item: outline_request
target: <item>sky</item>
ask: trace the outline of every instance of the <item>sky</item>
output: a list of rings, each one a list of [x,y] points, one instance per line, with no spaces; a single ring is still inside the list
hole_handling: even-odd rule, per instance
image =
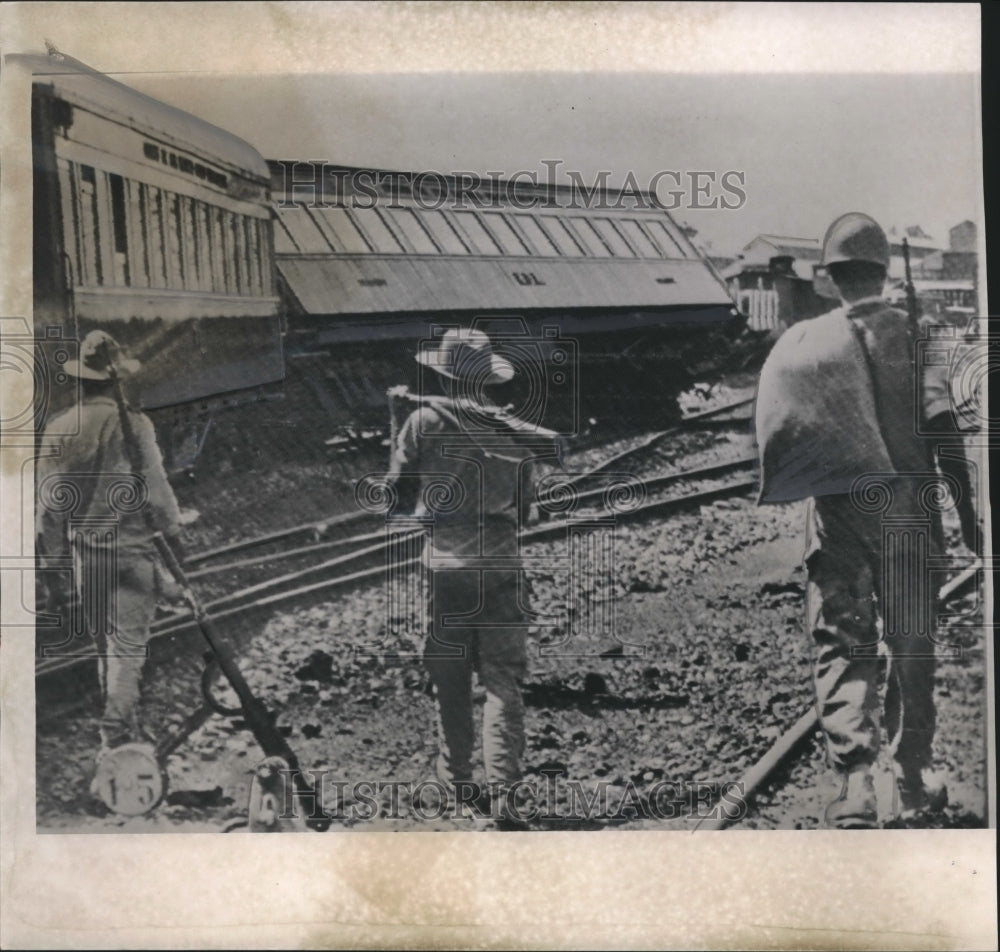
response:
[[[744,77],[735,75],[531,74],[306,75],[257,77],[128,75],[128,83],[155,97],[188,110],[245,138],[267,158],[322,159],[337,164],[408,170],[499,172],[533,171],[544,180],[553,161],[559,181],[572,169],[589,185],[605,169],[609,184],[624,184],[630,171],[642,188],[657,183],[664,202],[679,203],[674,216],[693,225],[721,253],[736,251],[759,232],[820,238],[828,223],[843,211],[864,210],[888,226],[920,224],[930,235],[946,241],[948,227],[976,215],[979,176],[975,82],[968,75],[792,75]],[[741,203],[737,191],[722,188],[723,174],[743,173],[726,181],[743,189],[747,200],[738,209],[698,209],[694,205]],[[691,172],[714,173],[716,186],[694,195]],[[667,192],[679,182],[686,195],[671,199]]]
[[[894,4],[467,4],[303,3],[215,4],[5,3],[17,39],[5,47],[43,49],[45,39],[88,65],[245,138],[267,158],[322,159],[334,164],[445,172],[546,172],[545,161],[558,162],[557,182],[571,169],[589,184],[606,169],[609,184],[623,184],[629,172],[643,188],[660,172],[677,173],[685,191],[674,217],[692,224],[716,254],[734,254],[759,232],[820,238],[831,220],[847,210],[867,211],[888,227],[918,224],[944,245],[949,226],[978,217],[982,179],[978,102],[979,23],[976,5]],[[699,210],[693,203],[739,197],[717,186],[700,199],[691,190],[693,172],[741,173],[746,202],[736,209]],[[661,190],[674,185],[672,175],[660,177]]]

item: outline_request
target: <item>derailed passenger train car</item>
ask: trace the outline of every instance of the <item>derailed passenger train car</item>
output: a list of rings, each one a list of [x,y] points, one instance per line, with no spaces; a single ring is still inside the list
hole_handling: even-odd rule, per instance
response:
[[[247,143],[193,116],[154,100],[64,56],[12,57],[32,72],[32,127],[34,174],[34,326],[39,339],[77,341],[96,327],[110,332],[144,366],[130,399],[151,413],[173,469],[180,468],[215,408],[256,399],[260,387],[282,380],[284,373],[280,319],[275,285],[269,171],[261,156]],[[45,415],[57,411],[71,399],[71,380],[59,385],[56,374]]]
[[[542,353],[542,368],[534,379],[521,373],[500,396],[520,408],[541,394],[549,401],[538,421],[564,432],[614,417],[667,419],[676,413],[676,396],[708,367],[719,366],[743,323],[721,278],[651,194],[565,187],[331,166],[323,163],[271,161],[272,186],[277,212],[275,247],[279,284],[288,312],[287,352],[335,422],[337,415],[356,420],[384,418],[384,386],[414,379],[413,348],[443,326],[476,324],[498,339],[499,348],[517,365],[526,348]]]
[[[447,326],[479,323],[523,372],[497,396],[545,425],[573,434],[595,419],[652,416],[660,422],[676,413],[676,395],[706,370],[723,362],[740,322],[724,284],[651,194],[565,188],[289,162],[265,163],[250,145],[206,122],[151,99],[66,57],[16,57],[33,71],[32,122],[35,172],[34,305],[36,335],[78,341],[92,328],[105,328],[145,365],[131,398],[152,415],[172,471],[192,463],[217,408],[283,397],[254,419],[268,439],[249,439],[242,413],[218,437],[222,455],[250,440],[255,461],[348,431],[386,427],[385,388],[402,382],[419,388],[413,354],[420,342]],[[71,380],[47,393],[49,416],[71,399]]]

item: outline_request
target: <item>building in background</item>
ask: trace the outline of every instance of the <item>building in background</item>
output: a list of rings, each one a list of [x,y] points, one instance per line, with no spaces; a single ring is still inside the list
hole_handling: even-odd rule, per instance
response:
[[[929,235],[918,225],[901,227],[891,226],[887,231],[890,248],[889,282],[903,281],[905,277],[905,266],[902,241],[906,238],[909,248],[911,269],[915,274],[925,260],[939,251],[942,245],[933,237]]]
[[[977,271],[978,265],[977,242],[977,229],[974,222],[966,220],[949,229],[948,249],[933,249],[928,253],[924,247],[911,248],[911,269],[914,286],[923,313],[933,317],[963,324],[977,313]],[[896,303],[905,302],[905,273],[901,264],[897,274],[890,269],[890,278],[894,279],[887,296]],[[902,252],[900,243],[899,254],[901,262]],[[897,254],[893,243],[892,254]]]
[[[832,285],[816,279],[815,270],[822,256],[820,239],[764,234],[759,234],[744,246],[737,258],[720,270],[733,299],[754,330],[777,334],[798,321],[819,315],[830,308],[836,299]],[[904,307],[906,299],[903,238],[909,246],[912,279],[923,314],[963,324],[977,312],[977,230],[974,222],[966,220],[949,229],[948,248],[944,248],[918,225],[890,228],[887,234],[890,242],[890,263],[886,298]]]
[[[814,270],[820,259],[821,245],[817,239],[761,234],[745,245],[737,259],[728,265],[722,273],[735,303],[747,317],[751,329],[764,332],[780,332],[796,321],[821,314],[830,307],[830,301],[815,292],[813,284]]]

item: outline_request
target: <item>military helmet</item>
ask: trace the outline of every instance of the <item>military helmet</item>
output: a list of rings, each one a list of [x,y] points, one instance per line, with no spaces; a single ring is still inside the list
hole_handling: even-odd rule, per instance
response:
[[[879,224],[868,215],[857,212],[851,212],[838,217],[828,228],[823,242],[822,265],[825,267],[835,263],[853,261],[861,261],[882,265],[887,271],[889,266],[889,244],[886,234]]]

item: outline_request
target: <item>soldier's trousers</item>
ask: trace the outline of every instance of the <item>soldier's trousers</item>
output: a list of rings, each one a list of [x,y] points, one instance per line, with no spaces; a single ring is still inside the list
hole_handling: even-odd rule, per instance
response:
[[[138,722],[142,671],[146,657],[151,624],[156,613],[157,583],[154,555],[146,551],[123,548],[116,552],[116,563],[110,560],[111,553],[101,550],[82,550],[77,576],[80,587],[80,600],[86,625],[94,635],[99,650],[98,669],[105,704],[99,727],[102,746],[112,746],[126,741],[139,739]]]
[[[952,493],[957,493],[956,509],[959,517],[963,542],[970,551],[979,554],[981,550],[976,509],[976,497],[972,479],[971,467],[964,447],[956,416],[953,411],[938,414],[925,422],[925,426],[928,433],[938,437],[947,449],[937,454],[937,464],[941,472],[953,481]]]
[[[520,779],[524,740],[524,708],[520,684],[526,670],[526,646],[527,624],[519,593],[519,570],[438,569],[431,572],[432,592],[431,630],[425,647],[425,661],[435,691],[439,745],[438,776],[446,782],[471,780],[475,736],[471,675],[476,671],[486,694],[483,716],[483,758],[487,783],[505,783]]]
[[[878,755],[883,711],[879,698],[880,677],[884,671],[887,677],[884,711],[884,724],[895,761],[908,771],[929,766],[935,724],[933,643],[926,633],[922,636],[887,625],[882,634],[885,652],[878,652],[880,607],[895,593],[885,591],[909,569],[893,557],[884,560],[882,527],[879,515],[860,511],[848,496],[826,496],[810,501],[806,566],[808,572],[807,617],[814,644],[814,678],[819,718],[825,733],[831,765],[842,771],[873,763]],[[932,633],[936,598],[926,603]],[[930,551],[936,551],[936,536],[931,534]]]

